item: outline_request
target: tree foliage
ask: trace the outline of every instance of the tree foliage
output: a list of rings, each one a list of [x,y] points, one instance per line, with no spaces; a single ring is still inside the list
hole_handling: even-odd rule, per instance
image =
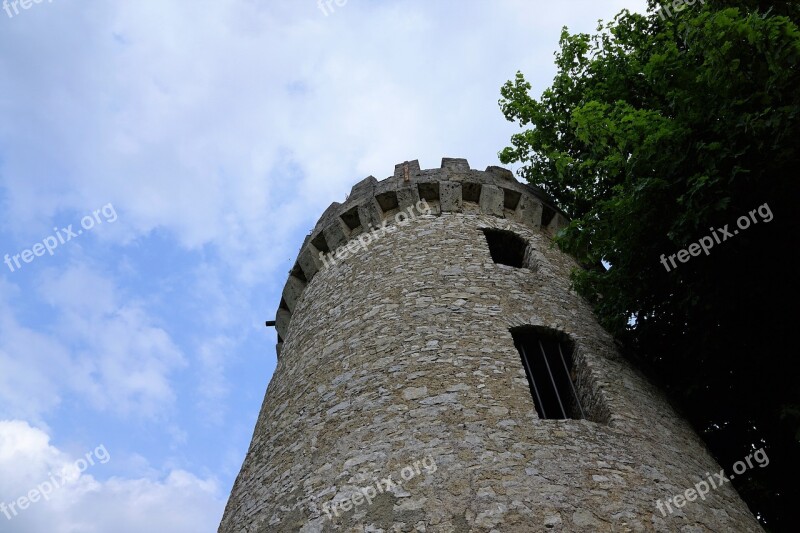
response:
[[[652,0],[647,15],[623,11],[593,35],[562,33],[555,80],[537,100],[522,73],[502,87],[500,104],[505,117],[523,127],[500,154],[503,163],[522,163],[521,176],[548,193],[573,220],[556,241],[585,267],[572,275],[576,289],[594,305],[602,324],[618,338],[625,352],[670,392],[702,434],[725,469],[764,444],[772,463],[738,477],[733,483],[769,530],[791,530],[796,524],[800,446],[800,399],[795,344],[791,338],[799,304],[795,269],[800,135],[800,5],[794,2],[708,1],[665,15]],[[732,234],[738,218],[766,204],[773,217],[770,222],[761,216],[747,229],[667,271],[661,260],[727,225]]]

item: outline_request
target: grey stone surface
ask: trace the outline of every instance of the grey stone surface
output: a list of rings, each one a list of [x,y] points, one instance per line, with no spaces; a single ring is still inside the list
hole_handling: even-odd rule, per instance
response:
[[[457,171],[469,171],[470,167],[468,161],[462,158],[442,158],[441,168]]]
[[[402,182],[401,181],[396,191],[397,195],[398,207],[401,212],[411,207],[415,206],[420,199],[420,197],[416,183],[407,185]]]
[[[278,334],[281,338],[286,338],[288,331],[289,324],[291,319],[291,314],[288,310],[279,308],[276,313],[276,322],[275,327]]]
[[[293,312],[297,303],[306,287],[306,284],[299,279],[293,276],[290,276],[287,281],[282,294],[283,299],[286,303],[290,312]]]
[[[516,183],[516,180],[513,174],[513,172],[508,169],[502,167],[496,166],[488,166],[486,169],[486,173],[492,174],[497,177],[508,182]]]
[[[339,217],[336,217],[331,223],[324,228],[323,233],[329,249],[334,250],[347,242],[347,234],[346,227]]]
[[[440,182],[440,192],[441,212],[460,212],[462,209],[462,187],[461,183],[446,181]]]
[[[302,270],[307,280],[311,280],[313,277],[319,270],[321,266],[321,261],[319,257],[319,253],[313,245],[305,245],[298,257],[298,263]]]
[[[520,216],[520,222],[537,229],[541,226],[541,221],[543,209],[541,201],[535,197],[527,195],[523,195],[520,201],[518,212]]]
[[[500,216],[504,216],[504,193],[499,187],[489,184],[482,185],[480,196],[480,202],[481,212],[489,215]]]
[[[233,488],[219,531],[223,533],[286,532],[376,532],[693,531],[761,531],[757,522],[729,483],[663,517],[654,503],[684,492],[708,473],[721,470],[696,436],[657,390],[617,354],[612,338],[598,325],[589,305],[571,290],[569,274],[576,262],[552,246],[550,233],[561,221],[541,229],[542,204],[555,211],[536,190],[493,173],[480,173],[444,160],[451,168],[419,171],[411,185],[438,180],[440,195],[450,187],[446,182],[487,184],[520,192],[519,207],[497,214],[496,202],[485,213],[483,203],[463,201],[463,211],[418,216],[405,225],[394,225],[392,214],[381,214],[392,227],[360,251],[317,273],[304,288],[289,278],[290,293],[302,289],[293,306],[276,371],[270,381],[248,454]],[[540,325],[561,331],[573,341],[576,381],[588,419],[539,420],[509,327]],[[528,242],[529,268],[514,268],[492,262],[483,228],[511,230]],[[368,194],[326,211],[313,233],[337,222],[338,215],[372,199]],[[389,476],[396,484],[366,502],[358,494]],[[401,475],[428,457],[435,462],[435,471],[424,470],[407,481]],[[397,175],[374,185],[372,195],[398,189]]]
[[[359,216],[363,227],[368,228],[373,227],[377,227],[381,224],[382,216],[381,210],[374,196],[370,196],[364,200],[364,201],[359,207]]]
[[[350,194],[348,195],[348,199],[351,197],[361,197],[372,196],[375,187],[377,183],[376,177],[369,176],[363,180],[352,187]]]
[[[420,165],[418,160],[414,160],[412,161],[408,161],[395,165],[394,177],[400,181],[404,181],[407,174],[410,179],[416,176],[420,173]]]
[[[547,228],[548,232],[554,235],[560,231],[568,226],[569,221],[566,217],[559,213],[556,213],[550,223],[549,223]]]

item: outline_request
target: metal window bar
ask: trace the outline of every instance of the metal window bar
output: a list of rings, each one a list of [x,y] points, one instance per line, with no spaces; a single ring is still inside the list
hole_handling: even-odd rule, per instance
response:
[[[523,357],[523,361],[525,365],[528,375],[530,381],[533,387],[536,398],[537,404],[541,410],[542,418],[546,419],[547,417],[544,407],[544,405],[539,394],[535,379],[531,370],[525,350],[523,341],[518,344]]]
[[[544,350],[541,340],[538,341],[538,342],[551,382],[553,386],[554,391],[562,413],[563,418],[567,418],[566,411],[562,403],[560,396],[559,391],[550,368],[549,362],[547,360],[547,356]]]
[[[570,384],[570,386],[579,409],[580,414],[582,419],[586,418],[579,398],[575,387],[570,375],[561,347],[560,341],[558,344],[558,348],[562,363]]]

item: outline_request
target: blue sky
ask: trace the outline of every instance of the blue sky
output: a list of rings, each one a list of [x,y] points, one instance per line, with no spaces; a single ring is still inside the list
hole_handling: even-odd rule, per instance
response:
[[[351,0],[324,13],[315,1],[113,1],[26,1],[0,14],[0,254],[9,254],[0,279],[0,504],[17,502],[9,520],[0,507],[0,532],[214,532],[246,451],[264,392],[275,366],[275,332],[263,324],[274,317],[282,287],[303,238],[329,203],[343,200],[353,184],[369,175],[384,179],[399,161],[419,159],[423,168],[438,167],[442,157],[466,157],[475,169],[498,164],[497,154],[517,128],[503,119],[497,104],[501,84],[522,69],[539,95],[554,76],[553,58],[562,26],[587,33],[624,7],[643,11],[644,0],[588,0],[396,1]],[[51,494],[19,509],[19,498],[49,490],[43,483],[54,485]]]

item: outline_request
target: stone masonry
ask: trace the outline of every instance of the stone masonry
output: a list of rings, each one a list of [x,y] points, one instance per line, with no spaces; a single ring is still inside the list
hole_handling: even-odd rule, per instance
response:
[[[305,241],[288,279],[276,317],[279,361],[266,394],[247,456],[231,493],[219,531],[223,533],[290,532],[390,532],[679,531],[761,531],[760,526],[729,483],[663,516],[655,502],[675,496],[721,470],[699,439],[662,396],[616,352],[612,338],[598,324],[588,304],[570,289],[569,273],[577,263],[554,247],[551,238],[568,221],[539,190],[517,182],[510,171],[497,167],[473,171],[464,159],[444,159],[440,169],[421,170],[417,161],[398,164],[393,176],[379,182],[371,176],[354,186],[345,204],[332,203]],[[526,325],[547,327],[562,333],[574,344],[574,381],[587,414],[585,419],[540,420],[510,329]],[[493,262],[483,230],[489,228],[509,230],[528,242],[522,269]],[[320,259],[350,242],[350,250],[333,263]]]

